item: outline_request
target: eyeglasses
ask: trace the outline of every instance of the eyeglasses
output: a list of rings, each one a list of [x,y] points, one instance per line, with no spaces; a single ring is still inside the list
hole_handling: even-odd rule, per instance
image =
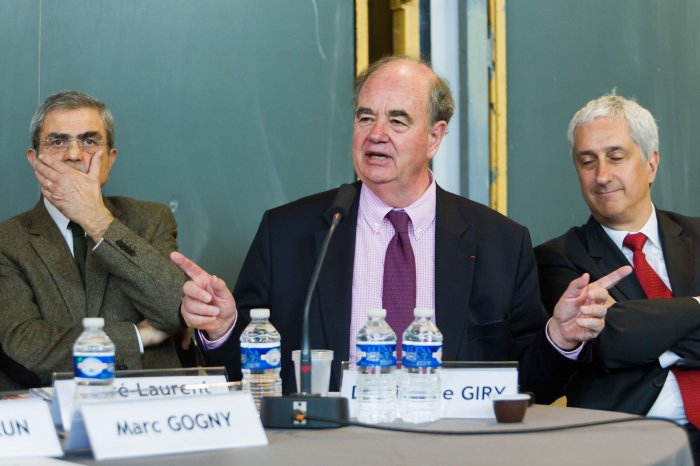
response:
[[[43,140],[42,142],[49,152],[58,153],[65,152],[70,146],[73,141],[76,141],[81,150],[88,153],[93,154],[105,143],[100,137],[83,135],[74,137],[62,136],[50,136]]]

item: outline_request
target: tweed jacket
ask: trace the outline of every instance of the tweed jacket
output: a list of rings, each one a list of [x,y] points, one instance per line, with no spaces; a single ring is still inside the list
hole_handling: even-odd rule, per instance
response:
[[[116,345],[116,369],[179,367],[179,362],[172,337],[154,348],[147,348],[141,355],[135,324],[145,319],[157,329],[173,334],[181,329],[179,313],[184,275],[169,259],[168,254],[176,248],[176,224],[172,213],[162,204],[138,201],[124,197],[105,197],[105,203],[115,218],[97,248],[89,237],[86,264],[86,283],[85,287],[66,242],[41,199],[32,210],[0,223],[0,390],[50,384],[53,371],[72,371],[72,345],[82,331],[82,318],[87,317],[104,317],[106,331]]]

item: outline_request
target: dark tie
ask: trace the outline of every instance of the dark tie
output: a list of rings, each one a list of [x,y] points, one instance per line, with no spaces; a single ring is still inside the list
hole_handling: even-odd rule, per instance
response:
[[[648,263],[642,249],[648,238],[642,233],[627,234],[622,244],[633,251],[633,262],[635,273],[644,291],[648,298],[672,298],[672,293]],[[700,427],[700,370],[681,370],[675,367],[671,369],[677,379],[688,421],[696,427]]]
[[[68,226],[72,233],[73,239],[73,253],[83,284],[85,284],[85,267],[86,251],[87,247],[84,230],[77,224],[71,221],[70,221]]]
[[[389,244],[385,255],[382,305],[387,311],[387,322],[397,335],[397,358],[400,359],[400,351],[402,335],[404,331],[413,320],[413,313],[416,303],[416,268],[414,255],[411,245],[408,230],[410,219],[405,211],[392,210],[386,215],[396,232]]]

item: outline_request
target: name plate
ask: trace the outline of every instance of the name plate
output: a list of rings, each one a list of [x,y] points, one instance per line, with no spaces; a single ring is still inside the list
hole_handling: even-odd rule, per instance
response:
[[[496,418],[490,396],[494,395],[518,393],[518,374],[517,363],[502,362],[504,363],[485,363],[481,366],[477,363],[471,364],[466,367],[443,368],[441,372],[441,418]]]
[[[63,455],[47,403],[43,400],[29,399],[27,400],[6,400],[0,401],[0,458],[49,456],[58,457]]]
[[[225,393],[229,391],[225,385],[215,386],[225,383],[226,379],[224,375],[211,375],[209,376],[174,376],[152,377],[134,377],[116,378],[113,385],[114,394],[112,401],[130,399],[146,399],[171,397],[206,395],[216,393]],[[76,384],[72,378],[63,380],[56,380],[54,384],[54,395],[52,407],[55,422],[66,430],[70,428],[73,418]],[[204,385],[213,383],[214,387]]]
[[[268,445],[268,441],[251,396],[249,392],[234,392],[209,396],[204,396],[111,402],[87,403],[82,405],[82,415],[94,456],[97,460],[189,452],[252,446]]]
[[[517,362],[458,362],[450,363],[446,362],[440,372],[441,387],[440,418],[495,418],[490,395],[518,393],[518,377]],[[350,417],[355,417],[357,369],[344,369],[342,380],[341,395],[349,400]],[[397,380],[401,372],[397,371]]]

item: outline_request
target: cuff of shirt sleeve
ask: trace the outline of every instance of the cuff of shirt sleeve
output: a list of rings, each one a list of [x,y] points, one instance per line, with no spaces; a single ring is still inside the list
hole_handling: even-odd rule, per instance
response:
[[[231,334],[235,325],[237,321],[237,317],[231,326],[228,330],[223,336],[218,339],[214,340],[210,340],[205,336],[206,334],[205,332],[198,330],[199,338],[205,350],[210,350],[218,348],[226,342]]]
[[[92,249],[92,251],[94,251],[101,245],[104,240],[104,237],[102,237],[95,245]],[[141,351],[143,354],[143,349]],[[140,340],[139,341],[140,343]]]
[[[549,331],[549,327],[551,319],[546,323],[546,337],[549,342],[560,354],[569,359],[573,360],[577,360],[579,356],[585,345],[585,342],[583,342],[576,348],[572,350],[568,351],[563,350],[554,343],[550,337]]]
[[[665,369],[673,366],[683,358],[671,351],[666,351],[660,355],[659,359],[659,363],[661,367]]]
[[[143,355],[144,353],[144,348],[143,344],[142,339],[138,330],[138,328],[134,323],[134,329],[135,329],[139,347],[140,354]]]

